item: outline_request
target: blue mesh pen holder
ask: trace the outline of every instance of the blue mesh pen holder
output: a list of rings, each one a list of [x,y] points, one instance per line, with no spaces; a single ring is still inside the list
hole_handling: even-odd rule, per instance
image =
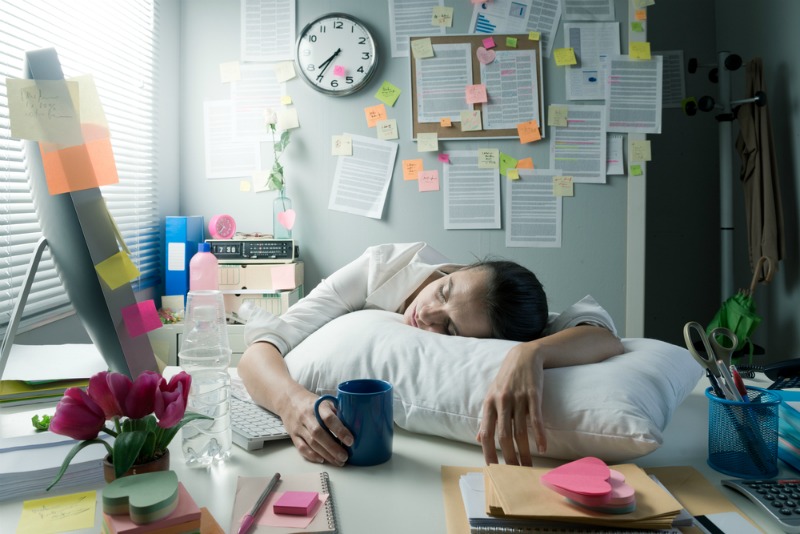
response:
[[[716,396],[710,387],[706,389],[705,394],[709,400],[708,465],[718,471],[734,477],[751,479],[770,478],[777,476],[778,429],[780,396],[765,389],[747,386],[748,402],[731,401]]]

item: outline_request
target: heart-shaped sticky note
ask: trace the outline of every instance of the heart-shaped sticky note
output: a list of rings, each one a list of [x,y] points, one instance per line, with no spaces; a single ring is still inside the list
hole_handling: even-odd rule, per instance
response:
[[[105,487],[102,492],[102,501],[103,511],[110,515],[116,515],[129,514],[132,521],[137,524],[146,524],[162,519],[174,511],[178,504],[178,479],[175,471],[162,471],[127,476],[116,479]]]
[[[549,471],[540,477],[542,484],[551,489],[570,498],[574,495],[593,496],[598,497],[607,495],[611,493],[612,488],[609,482],[610,470],[602,460],[592,457],[587,457],[565,464]]]
[[[481,64],[488,64],[493,62],[496,58],[496,54],[494,50],[488,50],[482,46],[477,49],[476,54],[478,59]]]
[[[296,212],[292,209],[291,209],[278,213],[277,218],[279,222],[282,226],[288,230],[292,229],[295,222],[296,216]]]

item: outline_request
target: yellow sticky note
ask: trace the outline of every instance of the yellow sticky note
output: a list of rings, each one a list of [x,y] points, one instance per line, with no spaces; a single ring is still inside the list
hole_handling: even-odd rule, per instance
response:
[[[252,188],[252,185],[250,181],[246,180],[240,180],[240,186],[239,188],[241,192],[250,192]]]
[[[432,26],[452,27],[454,7],[437,6],[433,6],[432,22]]]
[[[573,177],[571,176],[553,176],[553,196],[574,196]]]
[[[22,512],[16,530],[16,534],[47,534],[94,528],[95,522],[96,504],[97,500],[96,491],[83,492],[32,500],[24,501],[22,505]]]
[[[389,140],[398,139],[398,132],[396,119],[388,119],[386,120],[378,121],[376,124],[376,134],[378,139]]]
[[[499,156],[499,166],[500,174],[507,176],[507,169],[516,169],[518,161],[514,158],[508,155],[501,152]]]
[[[534,119],[517,125],[518,134],[520,139],[520,143],[524,144],[536,141],[541,140],[541,134],[539,128],[538,121]]]
[[[553,104],[548,107],[548,126],[566,127],[568,124],[567,120],[568,118],[568,107],[563,105],[555,105]]]
[[[452,122],[450,118],[448,117],[444,117],[440,119],[440,126],[443,127],[452,127]]]
[[[393,106],[399,97],[401,90],[397,87],[385,80],[374,96],[379,100],[389,106]]]
[[[438,133],[417,133],[417,152],[433,152],[438,151]]]
[[[478,168],[490,169],[499,167],[499,149],[487,149],[478,149]]]
[[[257,193],[269,190],[270,184],[270,171],[256,171],[251,174],[251,179],[253,187],[253,192]]]
[[[651,59],[650,44],[649,42],[629,42],[629,53],[630,57],[634,59],[647,60]]]
[[[482,129],[482,124],[480,111],[474,110],[465,110],[460,112],[461,126],[461,131],[478,131]]]
[[[413,55],[415,59],[423,59],[427,58],[434,57],[434,53],[431,40],[430,38],[424,38],[420,39],[412,39],[410,43],[411,48]]]
[[[534,169],[534,165],[533,161],[531,157],[527,157],[529,158],[525,158],[518,160],[516,167],[518,169]]]
[[[518,169],[514,168],[512,169],[506,169],[506,175],[508,179],[513,180],[519,180],[519,173]]]
[[[645,8],[647,7],[655,4],[655,0],[634,0],[634,6],[637,8]]]
[[[558,48],[553,51],[555,60],[557,66],[562,66],[577,65],[577,60],[573,48]]]
[[[79,88],[77,83],[63,80],[34,80],[6,78],[11,136],[17,138],[61,144],[67,146],[75,146],[84,143],[80,127],[80,113],[76,105],[79,101]]]
[[[228,83],[233,81],[237,81],[241,79],[240,63],[237,61],[233,61],[229,62],[224,62],[219,65],[220,73],[220,79],[221,83]]]
[[[281,130],[286,130],[300,127],[299,126],[299,120],[296,108],[277,109],[277,128]]]
[[[95,265],[95,269],[103,281],[113,290],[139,277],[140,273],[138,269],[125,252],[121,251]]]
[[[381,104],[373,106],[364,108],[366,120],[369,128],[376,126],[377,122],[383,120],[387,119],[386,109],[384,104]]]
[[[352,156],[352,138],[348,135],[332,135],[332,141],[331,154],[335,156]]]
[[[635,12],[634,16],[637,21],[642,21],[647,20],[647,10],[645,9],[637,9]]]
[[[649,140],[639,140],[637,141],[631,141],[630,146],[631,153],[630,156],[630,161],[651,161],[651,144]]]
[[[640,33],[644,32],[644,26],[642,22],[640,21],[633,21],[635,22],[631,22],[631,31],[633,32]]]
[[[291,96],[287,95],[282,95],[280,101],[282,105],[291,105],[293,102]]]
[[[537,31],[531,31],[530,33],[529,31],[528,39],[534,41],[539,41],[541,38],[541,32]]]
[[[517,48],[518,43],[518,39],[515,37],[506,37],[506,46],[510,48]]]
[[[641,176],[643,173],[642,166],[639,164],[634,164],[630,165],[630,171],[632,176]]]
[[[278,82],[283,82],[287,81],[296,77],[296,73],[294,67],[294,63],[290,61],[286,61],[277,63],[273,67],[273,69],[276,74]]]
[[[419,172],[423,171],[423,159],[416,159],[412,160],[402,160],[403,174],[403,179],[407,181],[410,180],[417,180]]]

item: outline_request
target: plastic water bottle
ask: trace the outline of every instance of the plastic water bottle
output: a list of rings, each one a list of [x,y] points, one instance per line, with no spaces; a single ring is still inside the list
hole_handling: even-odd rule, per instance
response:
[[[203,242],[198,244],[198,252],[191,258],[189,266],[190,284],[189,282],[190,291],[197,290],[219,290],[219,266],[217,258],[210,251],[210,244]]]
[[[184,330],[179,356],[180,367],[193,377],[186,410],[210,416],[211,420],[196,420],[182,427],[182,448],[187,465],[206,466],[215,462],[224,461],[230,457],[232,444],[231,413],[231,381],[227,370],[230,363],[231,355],[226,328],[225,310],[222,295],[219,291],[207,290],[189,291],[187,299]]]

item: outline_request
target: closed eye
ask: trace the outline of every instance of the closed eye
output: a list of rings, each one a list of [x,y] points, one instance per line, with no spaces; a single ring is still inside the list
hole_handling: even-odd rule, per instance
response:
[[[439,296],[442,302],[442,303],[446,303],[452,291],[452,278],[448,278],[447,284],[441,284],[439,287]],[[449,318],[445,326],[445,330],[448,335],[455,336],[459,335],[457,329],[453,323]]]

